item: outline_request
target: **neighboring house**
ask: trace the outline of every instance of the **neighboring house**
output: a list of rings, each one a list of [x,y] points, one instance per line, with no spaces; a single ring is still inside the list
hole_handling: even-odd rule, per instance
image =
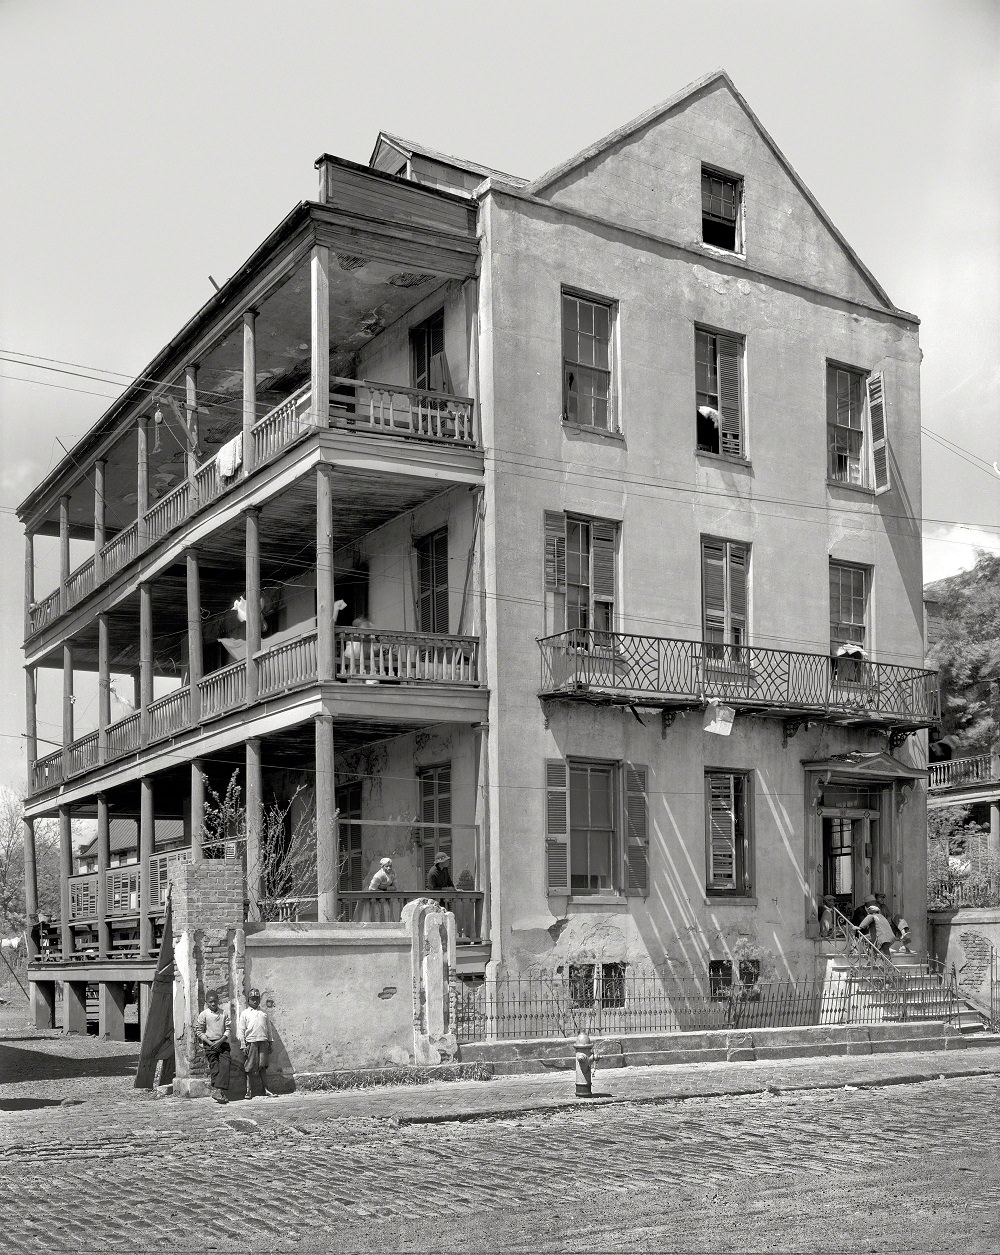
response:
[[[715,74],[531,183],[382,134],[368,168],[323,155],[318,200],[298,205],[19,508],[28,536],[25,645],[30,713],[38,667],[64,669],[64,748],[38,759],[33,723],[27,818],[97,816],[102,875],[113,817],[138,819],[140,871],[160,886],[157,823],[178,822],[197,853],[206,787],[221,794],[239,769],[248,802],[249,912],[352,921],[364,916],[367,883],[382,854],[394,858],[398,890],[417,895],[439,850],[464,890],[460,974],[606,964],[660,965],[704,979],[749,950],[781,973],[813,973],[819,952],[817,900],[831,892],[847,910],[875,889],[916,923],[925,915],[925,729],[938,718],[935,676],[922,668],[918,320],[894,306],[781,154],[725,74]],[[289,843],[314,825],[317,866],[311,886],[280,879],[263,853],[259,808],[277,800]],[[99,727],[79,736],[70,697],[77,671],[100,672]],[[35,590],[32,536],[60,535],[63,571],[56,590]],[[149,981],[157,914],[149,894],[138,905],[139,955],[127,978]],[[106,953],[121,904],[98,895],[97,930]],[[70,571],[69,538],[93,540],[93,557]],[[63,947],[72,949],[78,924],[64,896]]]

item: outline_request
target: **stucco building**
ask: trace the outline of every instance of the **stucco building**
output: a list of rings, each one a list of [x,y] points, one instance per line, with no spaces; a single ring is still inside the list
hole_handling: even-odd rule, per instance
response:
[[[437,852],[451,854],[460,976],[624,963],[704,976],[744,955],[787,975],[816,970],[818,899],[832,892],[846,909],[878,889],[920,928],[925,892],[925,776],[921,732],[937,717],[935,677],[922,668],[918,320],[895,306],[811,195],[724,73],[714,74],[532,183],[381,134],[368,167],[322,156],[317,200],[298,205],[19,508],[28,536],[26,611],[31,820],[59,813],[65,838],[61,954],[31,968],[43,1017],[56,979],[65,980],[76,1016],[84,983],[98,984],[109,1024],[124,981],[148,982],[169,861],[200,857],[204,844],[245,849],[249,918],[358,925],[420,893]],[[36,681],[41,668],[61,669],[63,745],[38,755]],[[132,896],[111,893],[110,824],[118,816],[138,824]],[[72,876],[72,817],[97,816],[97,871]],[[61,576],[54,591],[34,588],[33,538],[58,536]],[[245,820],[201,823],[237,772]],[[73,696],[87,677],[98,679],[95,727],[78,727]],[[394,859],[396,894],[366,893],[381,856]],[[157,833],[181,823],[185,842],[160,851]]]

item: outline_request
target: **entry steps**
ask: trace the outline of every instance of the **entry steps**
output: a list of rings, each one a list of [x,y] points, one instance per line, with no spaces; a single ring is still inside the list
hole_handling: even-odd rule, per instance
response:
[[[892,957],[893,975],[891,980],[882,968],[854,966],[841,955],[827,957],[821,1020],[825,1023],[848,1023],[862,1021],[867,1023],[943,1021],[962,1033],[982,1032],[985,1027],[983,1015],[959,993],[955,995],[937,972],[931,971],[928,962],[915,955],[895,953]]]
[[[696,1063],[776,1060],[813,1057],[964,1049],[974,1042],[955,1025],[939,1019],[935,1020],[759,1029],[755,1028],[594,1037],[598,1069]],[[527,1039],[517,1041],[499,1040],[460,1044],[459,1059],[463,1063],[479,1063],[489,1067],[498,1076],[574,1069],[573,1039]]]

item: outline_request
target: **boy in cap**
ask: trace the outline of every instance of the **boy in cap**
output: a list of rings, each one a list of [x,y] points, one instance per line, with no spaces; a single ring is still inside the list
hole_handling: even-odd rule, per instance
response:
[[[858,931],[866,933],[870,942],[878,947],[885,956],[889,956],[891,947],[896,938],[892,926],[889,921],[882,913],[874,897],[870,897],[865,900],[867,915],[858,926]]]
[[[244,1070],[246,1074],[246,1099],[253,1099],[253,1075],[259,1073],[263,1097],[273,1096],[266,1086],[266,1078],[271,1040],[271,1030],[267,1014],[260,1009],[260,991],[253,987],[248,994],[248,1007],[241,1012],[238,1023],[238,1037],[245,1057]]]

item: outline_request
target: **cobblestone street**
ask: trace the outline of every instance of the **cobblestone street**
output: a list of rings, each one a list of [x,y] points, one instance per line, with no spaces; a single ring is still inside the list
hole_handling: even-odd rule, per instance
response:
[[[605,1072],[598,1087],[627,1101],[539,1110],[547,1102],[566,1102],[572,1075],[283,1097],[219,1107],[209,1102],[153,1098],[130,1089],[135,1045],[27,1034],[0,1042],[3,1252],[372,1250],[913,1251],[996,1251],[1000,1246],[995,1190],[1000,1161],[1000,1048],[984,1047],[951,1053]],[[960,1068],[970,1074],[906,1083],[908,1077]],[[844,1082],[839,1089],[794,1088]]]

